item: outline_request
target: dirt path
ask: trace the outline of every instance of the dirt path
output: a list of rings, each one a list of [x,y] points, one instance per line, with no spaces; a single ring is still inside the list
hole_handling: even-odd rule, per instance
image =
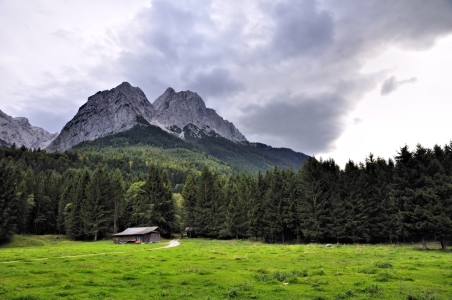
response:
[[[107,252],[92,254],[85,254],[70,256],[50,257],[53,258],[75,258],[80,257],[95,256],[109,254],[118,254],[127,253],[124,251],[122,252]],[[151,249],[146,249],[150,251],[151,251],[179,246],[181,244],[180,243],[179,239],[175,239],[170,241],[167,246],[160,247]],[[23,261],[6,261],[4,262],[0,262],[0,264],[14,263],[21,262],[25,262]],[[38,261],[47,260],[51,258],[37,258],[35,259],[31,259],[29,260]],[[146,251],[144,250],[137,250],[140,251]],[[131,252],[126,252],[129,253]]]

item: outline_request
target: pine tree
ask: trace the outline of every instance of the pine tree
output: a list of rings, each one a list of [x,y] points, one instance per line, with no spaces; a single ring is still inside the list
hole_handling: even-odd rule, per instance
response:
[[[87,194],[86,195],[87,187],[91,180],[91,172],[86,168],[78,170],[76,175],[68,185],[63,193],[61,201],[63,203],[67,203],[64,209],[65,219],[65,230],[67,235],[72,239],[79,239],[85,236],[85,231],[84,222],[82,216],[82,207],[84,202],[86,202]]]
[[[311,157],[307,162],[305,162],[300,170],[301,198],[300,200],[299,211],[301,222],[301,230],[306,238],[313,241],[318,242],[326,237],[327,231],[328,203],[328,193],[323,166],[322,168],[323,161],[318,161],[315,157]]]
[[[28,221],[33,208],[35,204],[34,199],[34,195],[35,177],[32,170],[29,166],[26,171],[22,173],[22,177],[18,188],[18,192],[19,204],[17,216],[17,233],[23,233],[21,234],[29,233],[28,228]]]
[[[19,209],[18,205],[19,205],[17,194],[17,187],[20,180],[20,175],[11,161],[7,162],[3,159],[0,163],[0,240],[8,239],[16,232],[17,226],[17,214]]]
[[[299,198],[298,180],[298,176],[291,167],[283,173],[284,177],[283,192],[284,197],[283,218],[284,227],[286,228],[286,233],[289,239],[292,239],[295,234],[297,243],[301,242],[300,241],[300,236],[301,232],[300,225],[301,221],[298,214]]]
[[[166,172],[161,175],[159,170],[154,163],[150,167],[148,176],[145,184],[143,187],[145,199],[148,203],[153,205],[153,212],[151,218],[151,222],[159,227],[163,236],[169,236],[177,229],[177,225],[175,223],[175,212],[174,201],[172,195],[172,187]]]
[[[111,192],[113,207],[113,233],[118,233],[118,221],[121,217],[122,212],[124,208],[124,199],[125,195],[123,178],[119,170],[120,169],[116,169],[113,174],[111,178],[110,189],[111,187]]]
[[[431,166],[429,168],[429,173],[434,173],[434,181],[436,185],[436,190],[439,197],[437,202],[433,206],[434,223],[436,223],[437,231],[434,237],[439,239],[441,244],[442,250],[447,250],[446,241],[452,234],[452,158],[452,141],[449,145],[445,145],[444,149],[436,145],[434,147],[433,151],[435,159]]]
[[[123,216],[123,223],[126,224],[126,227],[145,227],[151,225],[151,218],[153,214],[154,205],[150,201],[145,195],[144,187],[146,183],[145,181],[137,181],[139,182],[132,183],[127,191],[125,196],[126,202],[125,212]]]
[[[193,174],[189,174],[186,179],[182,192],[182,196],[184,200],[183,205],[183,219],[186,226],[189,227],[189,232],[188,230],[189,237],[192,237],[192,232],[194,227],[195,213],[197,197],[197,189],[195,180]]]
[[[251,199],[251,192],[248,180],[243,173],[236,177],[230,176],[226,185],[225,186],[225,198],[227,199],[225,229],[229,236],[235,237],[237,240],[239,237],[245,237],[248,231],[247,212],[247,205]]]
[[[211,237],[217,236],[218,230],[216,227],[216,222],[215,218],[217,217],[215,214],[216,209],[216,205],[215,201],[217,196],[216,193],[219,191],[215,191],[215,186],[216,184],[214,175],[206,165],[203,170],[199,179],[198,186],[198,191],[196,207],[195,214],[195,224],[194,229],[196,233],[202,236]]]
[[[344,170],[340,174],[339,180],[340,184],[340,192],[341,198],[347,211],[345,218],[345,233],[347,238],[354,242],[364,239],[364,231],[363,225],[366,221],[366,216],[364,212],[363,189],[362,167],[357,166],[353,161],[349,161],[346,165]]]
[[[248,235],[255,238],[257,240],[258,238],[263,236],[263,225],[264,203],[264,197],[266,193],[267,186],[264,182],[264,178],[261,172],[258,172],[257,179],[253,180],[251,190],[252,195],[251,200],[252,201],[249,205],[248,218]]]
[[[109,175],[104,166],[98,166],[95,171],[94,171],[90,181],[86,187],[86,198],[82,201],[81,214],[83,221],[85,234],[94,238],[96,242],[99,236],[106,233],[113,218],[111,218],[112,212],[111,208],[112,198],[110,180]]]

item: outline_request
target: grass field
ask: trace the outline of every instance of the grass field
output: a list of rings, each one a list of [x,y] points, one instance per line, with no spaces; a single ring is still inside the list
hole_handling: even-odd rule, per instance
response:
[[[166,245],[169,241],[163,241],[157,244],[137,245],[114,245],[111,241],[89,242],[74,242],[52,236],[16,236],[12,243],[0,246],[0,299],[226,299],[230,298],[243,299],[452,299],[452,253],[435,250],[421,251],[418,245],[393,246],[389,245],[353,245],[326,247],[322,245],[273,245],[243,241],[226,241],[191,239],[183,239],[179,247],[156,249]]]

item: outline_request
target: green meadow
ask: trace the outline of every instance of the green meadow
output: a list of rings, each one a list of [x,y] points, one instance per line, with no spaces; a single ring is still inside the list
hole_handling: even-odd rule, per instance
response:
[[[192,239],[183,239],[178,247],[162,248],[168,244],[168,239],[156,244],[136,245],[132,244],[114,245],[111,241],[85,242],[68,241],[63,236],[15,236],[11,243],[0,246],[0,299],[227,299],[231,298],[242,299],[452,299],[452,252],[439,250],[437,245],[430,245],[430,250],[422,251],[418,245],[334,245],[327,247],[318,244],[298,245],[264,244],[259,242]]]

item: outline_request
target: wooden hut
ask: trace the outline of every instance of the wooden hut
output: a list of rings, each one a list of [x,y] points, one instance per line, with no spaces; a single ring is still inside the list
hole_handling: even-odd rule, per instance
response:
[[[134,243],[145,243],[160,242],[160,234],[159,230],[157,226],[154,227],[136,227],[128,228],[122,232],[113,235],[115,244]]]

